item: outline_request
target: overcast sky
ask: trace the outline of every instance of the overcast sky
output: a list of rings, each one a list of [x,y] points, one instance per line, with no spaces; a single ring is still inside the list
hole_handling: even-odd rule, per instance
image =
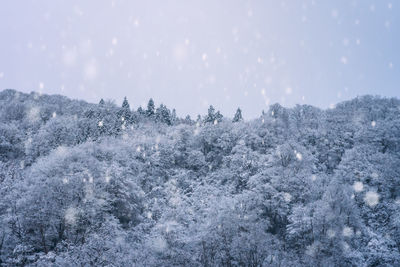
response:
[[[35,91],[52,94],[60,94],[97,103],[101,98],[114,99],[119,106],[126,95],[133,109],[146,104],[151,96],[158,106],[161,102],[171,108],[175,108],[180,116],[206,114],[208,105],[212,104],[226,116],[232,117],[236,108],[241,106],[245,118],[255,118],[272,103],[278,102],[285,106],[304,103],[326,108],[340,101],[366,94],[400,97],[400,3],[396,1],[317,1],[235,1],[229,0],[170,1],[92,0],[80,1],[27,0],[23,1],[1,1],[0,6],[0,89],[10,88],[25,92]]]

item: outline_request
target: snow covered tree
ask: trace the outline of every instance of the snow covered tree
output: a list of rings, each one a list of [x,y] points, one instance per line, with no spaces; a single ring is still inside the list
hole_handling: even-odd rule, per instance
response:
[[[127,130],[125,111],[131,111],[126,98],[120,107],[109,101],[97,105],[56,96],[18,93],[12,90],[0,91],[0,265],[13,266],[115,265],[176,266],[400,266],[400,180],[400,139],[399,134],[400,100],[374,97],[362,97],[341,103],[332,109],[324,110],[305,105],[288,108],[275,104],[259,118],[242,123],[240,108],[233,121],[226,120],[211,106],[207,115],[196,120],[180,119],[164,105],[160,105],[149,119],[147,111],[140,108],[133,113],[136,123]]]
[[[172,119],[170,110],[164,105],[162,103],[157,109],[155,114],[156,118],[156,121],[163,123],[167,123],[165,124],[170,125],[172,124]]]
[[[216,124],[222,121],[223,116],[222,115],[219,111],[216,112],[214,107],[211,104],[208,110],[208,113],[203,120],[204,123],[212,124]]]
[[[119,119],[119,120],[123,125],[127,123],[133,123],[133,116],[131,111],[130,106],[126,97],[125,96],[121,107],[117,114]]]
[[[232,121],[234,122],[238,122],[243,120],[242,113],[240,108],[238,108],[236,112]]]
[[[147,116],[150,117],[154,116],[155,112],[155,106],[154,102],[152,98],[151,97],[149,101],[148,101],[146,113]]]

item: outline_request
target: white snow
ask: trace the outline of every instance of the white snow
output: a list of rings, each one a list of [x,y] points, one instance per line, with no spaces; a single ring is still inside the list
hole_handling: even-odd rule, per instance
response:
[[[353,188],[355,192],[359,192],[363,191],[363,187],[364,187],[362,182],[356,181],[358,182],[354,182],[353,187]]]
[[[343,236],[347,237],[351,237],[353,234],[353,229],[350,227],[346,226],[344,227],[342,232]]]
[[[379,194],[373,191],[368,191],[370,192],[367,192],[364,198],[365,203],[369,206],[371,207],[375,207],[379,202]]]

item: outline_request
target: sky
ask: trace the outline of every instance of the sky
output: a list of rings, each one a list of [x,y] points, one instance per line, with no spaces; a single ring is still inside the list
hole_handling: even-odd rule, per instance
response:
[[[153,98],[157,106],[162,103],[176,109],[178,116],[205,114],[210,104],[227,117],[232,117],[237,107],[241,108],[245,119],[258,117],[269,105],[277,102],[284,106],[290,107],[296,104],[308,104],[323,108],[333,107],[336,103],[366,94],[400,98],[400,2],[363,0],[357,1],[322,1],[314,0],[304,1],[174,0],[145,1],[125,0],[26,0],[22,1],[1,1],[0,6],[0,90],[12,88],[24,92],[34,91],[49,94],[60,94],[94,103],[101,99],[112,100],[120,106],[125,95],[133,109],[146,105],[149,98]]]

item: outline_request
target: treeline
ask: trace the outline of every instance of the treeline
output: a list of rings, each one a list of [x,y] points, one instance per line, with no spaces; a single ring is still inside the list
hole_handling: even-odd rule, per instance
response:
[[[7,90],[0,93],[0,259],[3,266],[283,266],[400,266],[400,100],[366,96],[338,104],[334,109],[324,110],[305,105],[287,109],[275,103],[256,120],[244,121],[239,108],[231,121],[211,106],[207,114],[196,119],[178,117],[163,104],[156,108],[151,99],[146,109],[132,110],[125,98],[121,107],[102,100],[96,105],[59,96],[28,94]]]
[[[0,131],[2,138],[0,145],[0,161],[5,162],[12,159],[23,158],[25,165],[29,165],[37,158],[60,146],[72,146],[89,141],[94,141],[103,136],[118,136],[129,130],[137,128],[139,124],[148,123],[164,124],[169,126],[181,124],[193,125],[198,124],[215,124],[222,121],[223,117],[221,113],[210,106],[207,115],[203,116],[198,115],[196,120],[192,120],[189,115],[183,119],[177,117],[175,109],[170,110],[163,103],[156,108],[153,99],[149,99],[146,110],[140,107],[135,111],[131,109],[126,96],[120,108],[111,101],[100,100],[99,104],[90,104],[83,101],[70,100],[65,97],[56,95],[52,96],[35,93],[27,94],[8,89],[1,92],[0,99],[2,103],[0,110]],[[238,108],[233,121],[237,122],[242,120],[241,110]]]

